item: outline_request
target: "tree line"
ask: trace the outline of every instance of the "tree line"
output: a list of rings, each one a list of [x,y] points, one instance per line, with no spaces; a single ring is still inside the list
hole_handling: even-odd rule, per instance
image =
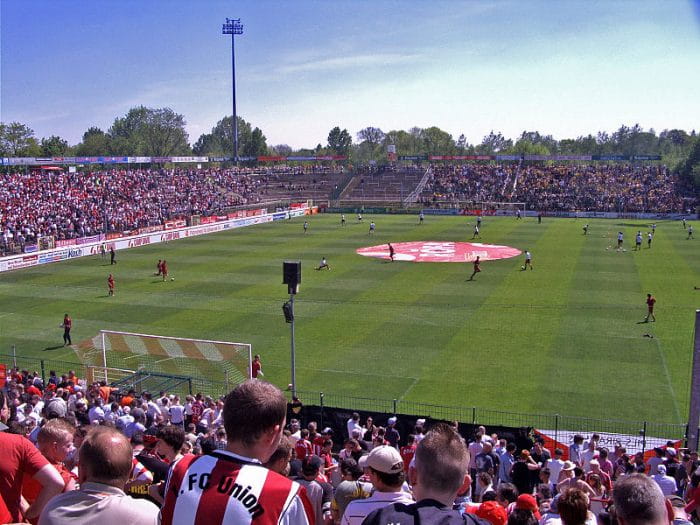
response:
[[[557,140],[550,134],[542,134],[537,131],[523,131],[517,138],[505,138],[501,132],[492,131],[478,142],[470,143],[463,133],[455,139],[451,134],[437,127],[384,131],[377,127],[368,126],[357,133],[354,141],[348,130],[337,126],[329,131],[326,143],[296,150],[285,144],[269,145],[262,130],[237,116],[239,156],[340,155],[348,156],[352,164],[382,163],[386,157],[387,146],[395,145],[397,155],[467,155],[480,154],[597,155],[613,154],[628,155],[650,154],[661,155],[663,162],[695,183],[700,190],[700,138],[695,130],[666,129],[658,133],[653,129],[644,130],[639,124],[623,126],[611,133],[600,131],[595,134]],[[116,118],[106,132],[95,126],[86,130],[80,143],[72,145],[57,135],[37,139],[29,126],[18,122],[0,123],[0,156],[24,157],[57,156],[175,156],[179,155],[232,156],[233,146],[232,116],[225,116],[208,133],[202,134],[192,145],[185,129],[186,119],[169,108],[150,108],[139,106],[130,109],[124,116]]]

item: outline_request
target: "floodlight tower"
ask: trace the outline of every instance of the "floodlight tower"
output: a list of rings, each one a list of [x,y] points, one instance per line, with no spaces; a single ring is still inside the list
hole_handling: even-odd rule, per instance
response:
[[[234,148],[233,152],[234,162],[238,165],[238,143],[237,124],[235,78],[235,54],[234,41],[235,35],[239,35],[243,34],[243,26],[241,23],[240,19],[232,19],[226,18],[226,22],[222,25],[222,34],[231,34],[232,64],[232,95],[233,117],[233,134]]]

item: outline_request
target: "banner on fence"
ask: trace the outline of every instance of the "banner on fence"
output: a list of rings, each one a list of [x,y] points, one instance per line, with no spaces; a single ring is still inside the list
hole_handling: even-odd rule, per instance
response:
[[[6,384],[7,373],[7,369],[5,364],[1,363],[0,364],[0,389],[4,388]]]
[[[617,445],[625,448],[628,455],[633,456],[638,452],[644,452],[646,459],[655,455],[653,448],[665,448],[669,441],[673,443],[675,448],[680,447],[682,442],[678,440],[647,436],[616,433],[596,432],[600,437],[598,448],[607,448],[612,453]],[[574,435],[582,435],[586,440],[593,436],[591,432],[560,430],[543,430],[535,429],[535,433],[544,439],[546,448],[551,451],[557,448],[563,449],[564,453],[563,459],[569,459],[569,448],[573,443]]]

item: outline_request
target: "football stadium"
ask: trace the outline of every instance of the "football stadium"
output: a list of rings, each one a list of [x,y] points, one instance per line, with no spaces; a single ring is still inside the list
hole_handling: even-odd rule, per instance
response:
[[[109,88],[130,102],[98,117],[76,131],[82,109],[46,119],[20,107],[24,96],[15,79],[31,71],[11,61],[4,79],[0,153],[0,453],[23,458],[0,472],[0,523],[122,520],[137,523],[229,523],[358,524],[403,523],[412,508],[431,509],[463,524],[471,513],[484,525],[550,525],[580,510],[583,523],[630,525],[628,492],[649,494],[648,515],[674,507],[679,523],[696,522],[700,495],[700,244],[700,138],[691,123],[671,112],[656,126],[622,125],[608,132],[557,113],[538,121],[526,104],[515,126],[540,129],[504,134],[460,115],[474,139],[456,133],[447,111],[424,127],[395,124],[398,108],[384,113],[341,98],[366,120],[357,130],[337,116],[327,127],[323,110],[292,116],[313,131],[287,127],[284,110],[272,103],[278,122],[261,109],[269,90],[261,66],[249,57],[237,73],[238,44],[256,60],[275,52],[276,38],[246,48],[243,19],[217,17],[230,65],[193,85],[157,81],[145,92],[125,84]],[[318,72],[364,67],[332,59],[270,66],[277,76],[333,89]],[[5,9],[3,28],[51,6],[41,1]],[[89,97],[100,89],[57,83],[57,92],[35,97]],[[373,71],[377,59],[399,69],[406,59],[366,52],[358,62]],[[31,61],[43,55],[18,51],[11,31],[5,55]],[[237,89],[256,91],[261,101],[242,95],[248,122],[237,113]],[[191,15],[186,25],[195,35],[201,29],[196,7],[181,7]],[[428,482],[437,473],[454,475],[447,488]],[[225,101],[222,111],[205,105],[206,92]],[[199,99],[186,121],[180,98]],[[126,11],[112,5],[115,28],[126,21]],[[251,17],[270,14],[270,6],[245,7]],[[450,7],[465,17],[470,7],[458,1]],[[408,10],[438,23],[414,4]],[[472,14],[493,24],[489,10]],[[481,64],[475,74],[499,75]],[[677,98],[698,105],[679,88]],[[421,71],[421,54],[408,54]],[[301,46],[286,59],[310,52]],[[558,16],[577,9],[557,7]]]

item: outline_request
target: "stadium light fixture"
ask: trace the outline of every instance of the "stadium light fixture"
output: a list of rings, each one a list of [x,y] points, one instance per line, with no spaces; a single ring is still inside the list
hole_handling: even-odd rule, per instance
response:
[[[235,64],[235,52],[234,41],[235,35],[239,35],[243,34],[243,26],[240,19],[241,18],[235,19],[226,18],[226,22],[222,26],[222,34],[226,35],[231,34],[232,66],[232,104],[233,110],[232,121],[233,119],[232,127],[234,147],[233,154],[234,162],[238,165],[238,142],[236,104]]]

